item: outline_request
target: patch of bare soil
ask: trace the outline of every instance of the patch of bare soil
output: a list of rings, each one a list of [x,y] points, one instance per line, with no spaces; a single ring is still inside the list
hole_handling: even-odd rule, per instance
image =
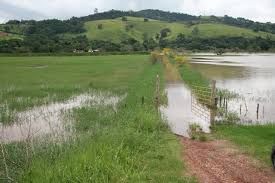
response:
[[[181,142],[184,146],[183,151],[183,159],[186,164],[190,174],[196,176],[199,182],[206,183],[268,183],[275,182],[274,176],[275,174],[271,169],[265,167],[258,161],[242,153],[235,147],[227,141],[217,140],[205,142],[196,141],[190,140],[186,138],[181,138]]]
[[[0,30],[0,37],[8,36],[8,33],[2,32]]]

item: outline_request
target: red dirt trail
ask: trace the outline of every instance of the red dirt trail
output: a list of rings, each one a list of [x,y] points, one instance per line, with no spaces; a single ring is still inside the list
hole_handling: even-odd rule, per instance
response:
[[[270,183],[275,182],[274,176],[275,174],[271,168],[263,168],[260,162],[254,160],[241,152],[227,141],[217,140],[205,142],[196,141],[190,140],[186,138],[181,138],[181,142],[184,146],[182,155],[190,174],[196,177],[200,183]]]

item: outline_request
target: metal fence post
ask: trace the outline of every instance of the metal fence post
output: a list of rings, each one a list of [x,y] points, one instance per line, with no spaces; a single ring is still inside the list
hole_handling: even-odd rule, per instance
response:
[[[211,103],[210,120],[211,124],[214,124],[215,120],[216,112],[216,106],[217,108],[216,103],[216,81],[214,80],[212,80],[211,87]]]

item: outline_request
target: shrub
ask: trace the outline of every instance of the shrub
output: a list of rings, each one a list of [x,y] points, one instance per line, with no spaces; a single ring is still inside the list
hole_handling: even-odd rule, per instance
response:
[[[127,21],[127,17],[122,17],[122,21]]]
[[[183,56],[176,56],[175,59],[176,63],[180,65],[185,64],[187,60],[187,58]]]
[[[98,24],[97,27],[99,30],[103,29],[103,24]]]
[[[161,58],[161,55],[157,52],[152,52],[151,55],[150,60],[152,64],[156,64]]]

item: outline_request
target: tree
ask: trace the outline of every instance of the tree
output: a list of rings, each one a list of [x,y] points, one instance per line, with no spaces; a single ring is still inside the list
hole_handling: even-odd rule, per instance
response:
[[[98,8],[95,8],[94,10],[94,14],[98,14]]]
[[[216,52],[217,55],[221,55],[225,53],[225,50],[221,48],[219,49],[217,49]]]
[[[100,31],[101,30],[103,29],[103,24],[98,24],[97,27]]]
[[[146,40],[144,40],[143,45],[146,50],[154,50],[157,46],[158,48],[158,45],[156,41],[152,38]]]
[[[192,31],[192,35],[197,36],[199,33],[199,28],[198,27],[194,27]]]
[[[158,33],[156,33],[155,38],[156,40],[160,39],[160,34]]]
[[[123,16],[125,17],[122,17],[122,21],[126,21],[125,22],[127,21],[127,17]]]
[[[149,39],[149,37],[148,33],[144,32],[146,33],[143,33],[143,41],[145,41]]]
[[[149,22],[149,19],[148,18],[144,18],[144,22]]]
[[[144,50],[144,46],[138,42],[137,41],[134,45],[133,43],[133,50],[136,51],[143,51]]]
[[[133,46],[129,45],[122,45],[120,51],[124,52],[128,52],[133,51]]]
[[[4,28],[4,32],[10,32],[10,27],[9,26],[5,26]]]
[[[171,30],[168,28],[164,28],[166,29],[162,29],[160,33],[161,38],[163,38],[167,37],[170,32],[171,34]]]

